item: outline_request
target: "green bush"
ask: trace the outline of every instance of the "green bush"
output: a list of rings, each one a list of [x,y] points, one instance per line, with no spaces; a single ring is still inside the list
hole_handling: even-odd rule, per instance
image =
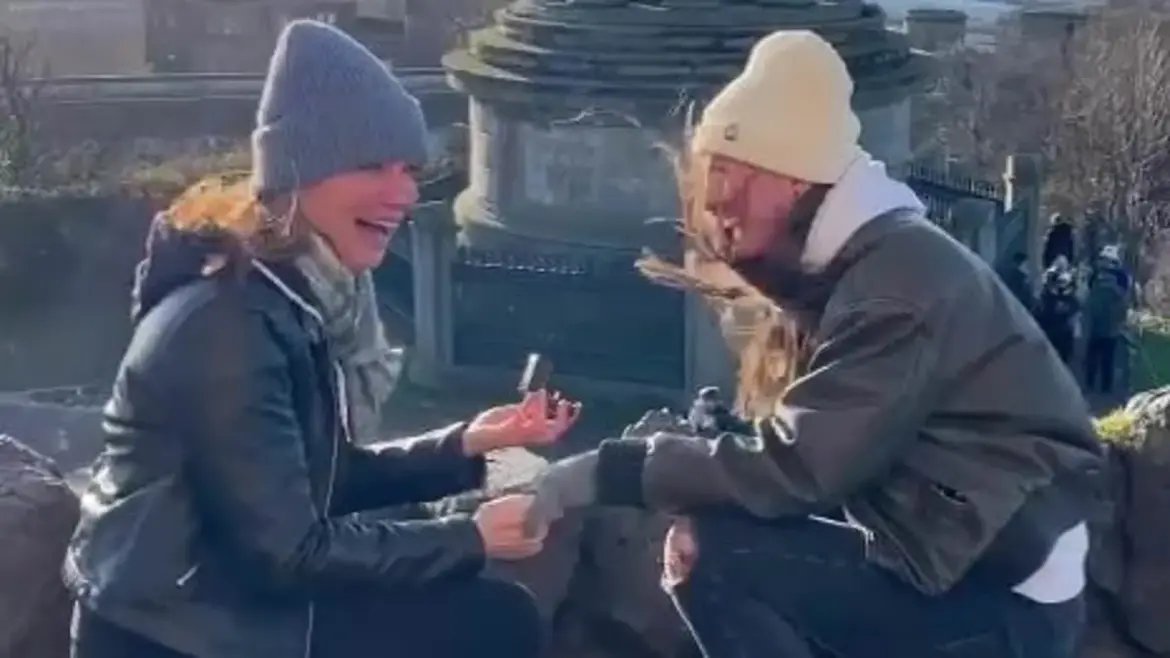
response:
[[[1133,334],[1134,348],[1130,354],[1130,367],[1131,391],[1143,391],[1161,387],[1170,384],[1170,319],[1146,313],[1135,314],[1133,324]]]
[[[200,180],[208,176],[241,171],[247,171],[250,166],[250,154],[247,148],[239,147],[234,149],[218,152],[198,153],[172,158],[159,163],[145,164],[130,168],[122,176],[121,185],[126,191],[161,200],[170,200]]]

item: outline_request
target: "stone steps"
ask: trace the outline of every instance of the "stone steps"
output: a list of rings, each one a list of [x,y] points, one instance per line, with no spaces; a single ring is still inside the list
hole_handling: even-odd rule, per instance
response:
[[[750,48],[759,38],[780,27],[815,29],[842,51],[859,91],[901,89],[918,85],[926,73],[922,57],[912,52],[904,35],[885,29],[885,14],[879,6],[859,3],[720,2],[704,1],[642,3],[605,0],[562,2],[528,0],[514,3],[496,13],[496,25],[473,33],[466,48],[449,53],[443,62],[457,86],[481,97],[495,86],[503,93],[553,94],[560,90],[579,95],[676,98],[680,90],[711,90],[737,74]]]

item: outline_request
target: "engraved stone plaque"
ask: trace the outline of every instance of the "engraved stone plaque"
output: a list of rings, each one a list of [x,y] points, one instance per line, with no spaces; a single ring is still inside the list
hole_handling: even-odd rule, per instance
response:
[[[651,213],[670,211],[676,197],[673,177],[668,154],[656,144],[653,133],[638,127],[544,126],[526,123],[518,125],[517,134],[522,152],[523,170],[522,194],[527,201],[543,205],[594,206],[617,210]]]

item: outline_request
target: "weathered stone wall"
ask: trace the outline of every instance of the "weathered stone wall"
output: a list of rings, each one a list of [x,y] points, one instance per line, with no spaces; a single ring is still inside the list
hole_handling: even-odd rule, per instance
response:
[[[52,462],[30,450],[0,431],[0,533],[4,547],[0,554],[0,647],[0,656],[15,658],[67,658],[69,654],[69,631],[71,602],[59,576],[67,542],[78,519],[79,511],[78,501]]]
[[[1170,386],[1139,394],[1101,426],[1109,445],[1106,485],[1103,498],[1108,503],[1095,520],[1094,543],[1090,561],[1090,577],[1092,582],[1094,622],[1086,642],[1085,658],[1123,658],[1142,656],[1170,656],[1170,522]]]
[[[129,291],[135,263],[140,259],[152,208],[147,200],[117,197],[62,197],[0,202],[0,324],[0,390],[84,383],[110,377],[128,338]]]
[[[214,97],[199,89],[183,90],[177,98],[158,97],[152,98],[103,98],[95,91],[93,96],[60,103],[47,102],[41,112],[42,130],[50,147],[65,148],[91,140],[103,145],[109,145],[136,138],[181,139],[210,136],[231,137],[246,137],[254,126],[259,90],[258,83],[255,89],[241,95],[222,93]],[[466,120],[466,101],[458,95],[447,90],[419,90],[429,125],[439,127]]]
[[[553,626],[553,658],[686,658],[694,655],[694,647],[659,584],[661,544],[668,520],[664,515],[629,510],[595,509],[570,514],[554,525],[544,552],[529,561],[491,565],[493,575],[522,582],[534,592],[546,620]],[[1169,388],[1138,396],[1130,405],[1126,425],[1111,443],[1101,514],[1093,514],[1094,541],[1090,562],[1090,621],[1081,658],[1129,658],[1170,656],[1170,627],[1164,622],[1170,606],[1170,432],[1170,392]],[[544,461],[523,450],[511,450],[492,461],[487,495],[523,488]],[[485,494],[475,494],[438,504],[444,511],[473,509]],[[44,538],[46,555],[62,551],[68,533],[60,532]],[[58,602],[53,623],[63,636],[68,630]],[[13,475],[0,469],[0,494],[11,489]],[[393,516],[412,513],[408,510],[395,510]],[[88,455],[96,448],[91,445],[82,447]],[[78,456],[61,454],[65,460]]]

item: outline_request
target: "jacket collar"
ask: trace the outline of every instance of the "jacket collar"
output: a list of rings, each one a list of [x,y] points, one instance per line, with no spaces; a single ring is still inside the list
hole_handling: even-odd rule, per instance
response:
[[[845,240],[836,253],[819,274],[809,276],[816,281],[816,294],[809,299],[803,315],[806,322],[817,323],[835,289],[853,266],[879,247],[889,235],[910,224],[922,224],[927,222],[915,209],[899,207],[887,211],[865,221]]]
[[[912,189],[904,183],[889,176],[883,163],[864,153],[853,161],[840,180],[829,189],[813,219],[801,258],[802,268],[810,273],[817,273],[825,270],[856,233],[873,220],[896,210],[903,210],[920,214],[925,213],[925,208]]]
[[[323,315],[318,307],[318,301],[312,292],[307,280],[292,263],[276,262],[265,262],[258,259],[252,259],[250,263],[252,267],[256,271],[285,297],[315,321],[318,328],[323,328],[325,324]]]

